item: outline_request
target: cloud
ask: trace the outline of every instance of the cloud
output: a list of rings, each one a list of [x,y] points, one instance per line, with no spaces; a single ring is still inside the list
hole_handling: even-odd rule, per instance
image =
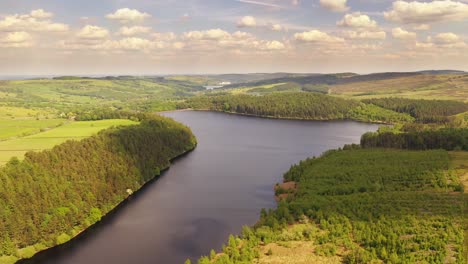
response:
[[[109,42],[109,47],[114,49],[133,50],[148,50],[154,47],[154,43],[147,39],[132,37],[130,38],[126,38],[116,41]]]
[[[434,46],[434,44],[430,42],[416,42],[415,44],[416,48],[421,48],[426,49],[435,47]]]
[[[377,23],[376,21],[371,19],[368,15],[362,14],[360,12],[356,12],[354,13],[345,15],[342,20],[338,21],[336,25],[344,27],[367,28],[375,28],[377,27]]]
[[[38,9],[30,12],[30,16],[34,18],[40,19],[44,19],[53,17],[53,14],[49,12],[45,12],[43,9]]]
[[[407,31],[399,27],[392,29],[392,36],[397,39],[415,39],[416,37],[416,33]]]
[[[441,33],[436,35],[435,38],[434,37],[436,43],[441,44],[453,44],[459,42],[461,42],[461,38],[457,35],[453,33],[447,32],[449,33]]]
[[[246,0],[237,0],[238,2],[250,4],[262,6],[277,8],[283,8],[282,6],[275,4],[267,2],[260,1]]]
[[[350,9],[346,4],[347,0],[320,0],[320,5],[328,10],[335,12],[345,12],[349,10]]]
[[[346,33],[345,31],[345,36],[352,39],[365,39],[378,40],[382,40],[386,39],[386,32],[384,31],[347,31]]]
[[[174,44],[173,42],[173,47],[176,49],[183,49],[185,46],[186,45],[182,42],[175,42]]]
[[[281,42],[275,40],[273,41],[269,41],[264,44],[264,49],[269,50],[282,50],[286,48],[284,44]]]
[[[419,24],[421,25],[417,25],[413,27],[414,30],[423,31],[430,30],[431,26],[427,24]]]
[[[177,39],[177,35],[175,33],[171,32],[166,32],[168,33],[155,33],[151,35],[158,41],[173,41]]]
[[[77,37],[83,39],[95,40],[104,39],[108,37],[109,37],[109,31],[106,29],[101,27],[90,25],[86,25],[78,32]]]
[[[183,37],[187,39],[198,40],[220,40],[222,39],[229,38],[231,35],[227,32],[223,30],[219,29],[210,29],[212,30],[200,31],[193,31],[187,32],[183,34]]]
[[[26,32],[20,31],[22,32],[14,32],[8,33],[5,37],[1,38],[0,39],[0,47],[13,47],[17,48],[22,47],[30,47],[32,44],[31,39],[32,41],[32,38],[30,34]]]
[[[270,27],[271,30],[274,31],[280,31],[284,30],[284,27],[282,25],[278,24],[272,24]]]
[[[250,16],[245,16],[239,21],[238,21],[237,25],[239,28],[248,27],[255,27],[257,24],[256,19],[254,17]]]
[[[69,26],[65,24],[59,23],[55,23],[46,18],[52,17],[52,13],[48,13],[41,9],[31,11],[30,14],[26,14],[18,15],[20,14],[9,15],[5,16],[0,22],[0,31],[19,32],[17,31],[34,32],[64,32],[69,30]]]
[[[151,30],[151,28],[149,27],[145,27],[139,26],[127,27],[125,26],[120,28],[118,34],[124,36],[132,36],[140,34],[148,34]]]
[[[182,48],[198,52],[211,52],[216,49],[227,52],[247,53],[255,51],[262,52],[274,52],[288,49],[284,43],[277,40],[267,40],[257,39],[253,34],[245,32],[239,31],[232,33],[219,29],[210,29],[212,30],[198,31],[192,31],[183,33],[181,39],[184,45],[182,46],[179,44]],[[174,42],[173,47],[176,45]]]
[[[391,10],[384,12],[384,17],[388,20],[395,22],[408,24],[412,23],[419,24],[447,21],[460,21],[468,18],[468,4],[449,0],[444,0],[442,1],[423,2],[413,1],[414,2],[397,1],[393,3]]]
[[[299,33],[296,33],[294,36],[295,39],[302,42],[323,43],[339,43],[344,42],[344,39],[332,36],[324,32],[317,30],[311,30],[311,31]]]
[[[112,14],[109,14],[105,17],[112,20],[116,20],[122,23],[141,22],[146,18],[150,17],[150,15],[146,13],[141,12],[135,9],[124,8],[120,9],[119,9]]]

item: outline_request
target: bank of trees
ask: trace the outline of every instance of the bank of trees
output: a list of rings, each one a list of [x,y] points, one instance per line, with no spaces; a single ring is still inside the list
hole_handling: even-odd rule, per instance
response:
[[[373,105],[367,104],[352,100],[348,100],[317,93],[307,93],[303,92],[291,93],[274,93],[261,96],[247,95],[225,95],[205,96],[190,98],[185,102],[180,104],[178,108],[190,108],[202,110],[210,110],[228,112],[267,117],[318,120],[326,120],[349,119],[370,122],[386,122],[390,123],[399,122],[411,122],[415,119],[404,113],[399,113]]]
[[[444,129],[432,130],[428,130],[417,132],[415,131],[403,133],[382,132],[368,132],[361,137],[361,145],[366,148],[376,147],[385,148],[410,149],[420,150],[433,149],[458,150],[463,150],[468,151],[468,128],[442,128]]]
[[[132,192],[139,189],[142,185],[159,174],[162,169],[168,167],[171,159],[195,147],[196,141],[190,130],[168,118],[146,115],[139,125],[109,129],[101,132],[97,135],[80,141],[69,141],[46,151],[26,153],[24,161],[14,158],[0,170],[0,256],[28,257],[38,250],[65,242],[82,230],[96,222]]]
[[[285,181],[295,181],[297,188],[295,192],[279,202],[277,210],[262,210],[260,220],[253,229],[245,229],[241,237],[235,239],[235,250],[231,250],[231,242],[224,248],[223,253],[204,258],[198,263],[253,263],[248,258],[268,257],[268,252],[264,256],[260,255],[261,249],[265,244],[274,243],[279,244],[290,241],[314,241],[315,252],[309,253],[324,256],[335,256],[339,249],[344,263],[444,263],[448,258],[453,263],[467,263],[463,255],[464,227],[464,208],[467,197],[460,191],[461,181],[449,171],[449,156],[445,150],[414,151],[381,149],[363,149],[356,145],[349,146],[344,150],[332,150],[317,158],[310,158],[295,165],[284,175]]]
[[[462,102],[446,100],[431,100],[394,98],[381,98],[379,99],[373,99],[363,100],[363,102],[372,104],[401,113],[405,113],[409,114],[417,120],[417,121],[425,123],[442,123],[450,121],[448,117],[464,112],[468,111],[468,104]]]

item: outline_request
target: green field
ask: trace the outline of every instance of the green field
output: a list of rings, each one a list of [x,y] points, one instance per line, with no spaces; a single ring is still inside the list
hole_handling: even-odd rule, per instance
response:
[[[0,140],[4,140],[9,139],[13,137],[19,137],[26,136],[41,132],[64,124],[68,120],[60,119],[50,119],[42,120],[28,119],[22,120],[18,119],[4,120],[0,119]]]
[[[102,120],[98,121],[92,121],[74,122],[40,133],[20,138],[8,140],[0,142],[0,165],[2,165],[9,161],[13,157],[17,157],[21,159],[26,152],[31,151],[38,151],[51,148],[68,140],[79,140],[90,136],[102,130],[113,126],[126,125],[130,125],[138,123],[128,120]],[[36,124],[41,125],[45,123],[54,120],[41,120]],[[11,133],[17,132],[19,130],[10,129]],[[0,125],[3,129],[3,122],[7,121],[0,121]],[[30,119],[27,123],[32,122]]]

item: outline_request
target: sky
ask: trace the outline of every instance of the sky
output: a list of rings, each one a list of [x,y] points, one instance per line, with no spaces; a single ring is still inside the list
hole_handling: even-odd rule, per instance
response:
[[[141,75],[156,74],[198,74],[276,72],[303,72],[312,73],[351,72],[362,73],[392,71],[411,71],[433,69],[447,69],[468,70],[468,0],[410,1],[406,0],[239,0],[81,0],[0,0],[0,75],[76,75],[121,74]]]

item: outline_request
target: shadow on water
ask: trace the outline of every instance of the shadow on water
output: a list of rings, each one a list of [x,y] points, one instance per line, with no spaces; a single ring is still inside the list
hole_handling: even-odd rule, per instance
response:
[[[101,220],[85,230],[67,242],[39,252],[32,257],[27,259],[22,259],[16,262],[16,264],[39,264],[48,263],[53,258],[59,258],[68,254],[75,249],[77,249],[85,243],[100,235],[104,227],[111,225],[117,220],[119,216],[123,214],[126,209],[131,207],[134,204],[139,202],[139,200],[144,199],[145,194],[150,191],[150,186],[165,176],[170,169],[169,167],[163,170],[162,170],[160,175],[155,177],[146,183],[137,191],[126,199],[104,216],[101,219]],[[171,160],[171,166],[175,165],[177,162],[181,161],[194,150],[191,150]]]

